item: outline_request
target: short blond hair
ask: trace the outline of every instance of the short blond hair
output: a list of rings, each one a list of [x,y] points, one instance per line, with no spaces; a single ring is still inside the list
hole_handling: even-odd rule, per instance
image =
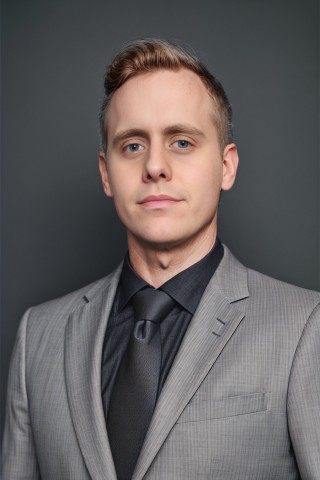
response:
[[[138,40],[128,44],[116,55],[112,63],[107,67],[104,82],[104,96],[100,111],[100,124],[101,146],[105,152],[107,148],[106,114],[112,97],[117,90],[128,80],[140,74],[149,73],[155,70],[163,69],[177,71],[182,68],[188,69],[196,74],[201,80],[205,86],[214,104],[214,118],[218,132],[219,141],[222,151],[225,146],[233,141],[232,124],[232,109],[226,94],[221,84],[208,70],[200,61],[196,56],[180,46],[174,45],[164,40],[148,38],[146,39]]]

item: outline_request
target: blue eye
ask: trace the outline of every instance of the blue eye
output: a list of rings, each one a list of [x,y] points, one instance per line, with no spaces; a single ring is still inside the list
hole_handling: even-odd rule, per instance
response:
[[[133,143],[131,144],[127,146],[126,146],[125,150],[127,150],[132,153],[136,152],[140,150],[141,150],[142,146],[140,144],[136,143]]]
[[[175,142],[174,143],[175,146],[176,144],[177,148],[181,149],[185,149],[189,147],[190,147],[190,142],[189,142],[186,140],[179,140]]]

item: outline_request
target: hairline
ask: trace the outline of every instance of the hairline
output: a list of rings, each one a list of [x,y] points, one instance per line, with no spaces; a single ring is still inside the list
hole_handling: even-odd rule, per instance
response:
[[[211,91],[205,78],[193,69],[184,64],[178,67],[166,67],[164,66],[151,68],[150,71],[143,71],[135,72],[128,76],[123,83],[108,96],[104,100],[100,112],[100,126],[103,125],[103,132],[101,128],[101,149],[106,155],[108,146],[107,135],[107,117],[111,102],[116,92],[131,79],[144,75],[149,75],[161,71],[173,71],[178,73],[183,70],[187,70],[195,74],[201,81],[204,86],[212,105],[212,116],[213,123],[217,131],[217,135],[221,151],[222,152],[226,144],[221,126],[222,125],[221,116],[219,110],[217,96]]]

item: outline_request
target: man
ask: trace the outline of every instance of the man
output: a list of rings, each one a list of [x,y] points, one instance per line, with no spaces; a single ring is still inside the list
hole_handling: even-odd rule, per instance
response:
[[[320,479],[320,294],[286,284],[245,268],[217,238],[217,212],[220,192],[232,188],[238,164],[237,148],[232,141],[230,106],[222,87],[197,59],[181,49],[159,40],[144,40],[133,43],[120,52],[106,72],[106,95],[101,112],[103,148],[98,159],[105,194],[113,198],[120,219],[127,230],[128,254],[121,266],[106,278],[67,296],[30,309],[22,320],[11,364],[4,449],[4,479],[11,479],[182,479],[267,480]]]

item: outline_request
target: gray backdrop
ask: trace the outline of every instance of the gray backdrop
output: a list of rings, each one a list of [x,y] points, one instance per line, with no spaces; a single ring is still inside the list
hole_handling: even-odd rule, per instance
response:
[[[4,0],[2,4],[2,250],[1,399],[3,403],[9,358],[20,317],[27,307],[70,291],[104,275],[117,265],[126,249],[124,233],[115,216],[112,204],[103,195],[97,168],[98,136],[97,114],[102,93],[102,83],[105,66],[123,43],[142,36],[157,36],[191,45],[223,83],[233,104],[235,131],[241,162],[237,183],[233,190],[221,197],[220,236],[244,263],[268,274],[308,288],[320,289],[319,222],[319,5],[316,0],[164,0],[156,2],[149,0],[124,1],[88,0]]]

